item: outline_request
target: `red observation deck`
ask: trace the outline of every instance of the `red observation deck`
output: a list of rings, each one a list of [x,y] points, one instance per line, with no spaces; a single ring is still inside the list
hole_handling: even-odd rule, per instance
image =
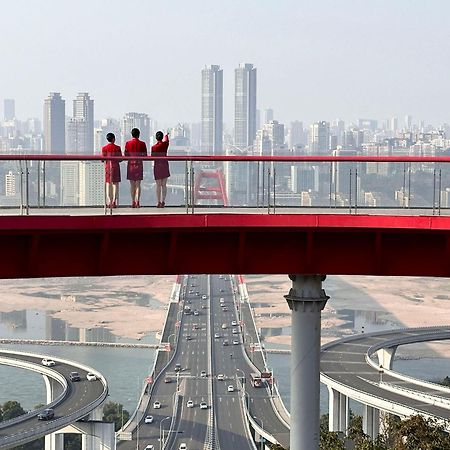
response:
[[[438,216],[399,216],[324,214],[236,214],[207,214],[87,216],[0,216],[0,244],[3,256],[0,261],[0,278],[71,276],[97,276],[155,274],[202,273],[283,274],[291,273],[314,274],[355,274],[393,276],[450,276],[450,217]]]

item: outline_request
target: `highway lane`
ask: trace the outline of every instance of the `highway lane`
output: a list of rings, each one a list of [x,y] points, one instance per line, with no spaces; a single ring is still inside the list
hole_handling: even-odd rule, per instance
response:
[[[178,448],[178,440],[189,444],[188,448],[202,448],[206,437],[208,413],[209,409],[199,409],[200,402],[204,400],[210,408],[211,400],[208,396],[208,378],[201,377],[201,371],[207,369],[207,309],[202,309],[202,305],[208,307],[208,301],[201,298],[207,291],[207,283],[205,277],[189,276],[187,281],[186,292],[182,294],[180,309],[189,306],[192,310],[191,315],[179,314],[181,328],[175,356],[163,373],[155,382],[149,405],[138,427],[132,434],[132,441],[122,441],[118,444],[121,450],[129,450],[144,449],[148,445],[153,444],[155,449],[160,449],[160,431],[164,433],[166,449]],[[174,403],[177,391],[181,398],[181,415],[179,423],[174,428],[174,433],[169,433],[174,412]],[[144,419],[147,414],[153,416],[154,421],[150,424],[146,424]],[[160,409],[154,409],[154,401],[158,401],[162,404]],[[187,403],[191,399],[194,403],[194,408],[188,408]],[[181,365],[181,371],[175,371],[177,363]],[[193,315],[194,310],[198,311],[199,316]],[[178,315],[175,308],[172,316]],[[168,377],[172,381],[165,383]],[[169,320],[174,321],[173,316]]]
[[[254,445],[249,439],[245,423],[247,419],[244,414],[240,397],[243,393],[237,379],[239,373],[238,368],[244,367],[242,359],[242,338],[239,326],[232,326],[231,322],[238,320],[229,276],[211,276],[211,289],[212,293],[211,300],[212,333],[221,337],[213,337],[213,359],[215,395],[214,399],[216,410],[218,437],[221,450],[245,449],[254,450]],[[217,378],[220,373],[226,378],[222,381]],[[228,391],[229,386],[233,386],[233,392]],[[222,297],[224,306],[219,302]],[[236,346],[233,341],[239,341]],[[238,333],[233,333],[234,329]]]
[[[55,415],[53,419],[48,421],[39,421],[36,416],[43,408],[36,410],[30,414],[23,416],[22,420],[9,425],[7,423],[0,425],[0,447],[5,448],[9,448],[2,443],[3,438],[10,436],[18,436],[23,433],[33,429],[35,432],[28,442],[49,433],[49,427],[54,427],[55,421],[64,417],[70,414],[76,414],[80,409],[84,408],[99,398],[106,395],[104,384],[101,380],[91,381],[86,381],[86,375],[88,371],[84,370],[77,366],[62,362],[55,358],[56,365],[51,368],[63,375],[67,382],[68,388],[65,396],[58,404],[53,407]],[[41,361],[44,356],[39,355],[35,356],[23,355],[15,354],[14,358],[36,364],[43,368]],[[69,375],[71,371],[76,371],[80,374],[81,380],[77,382],[71,382]],[[5,357],[11,357],[10,353],[0,351],[0,356]],[[57,388],[56,394],[61,393],[61,388]]]

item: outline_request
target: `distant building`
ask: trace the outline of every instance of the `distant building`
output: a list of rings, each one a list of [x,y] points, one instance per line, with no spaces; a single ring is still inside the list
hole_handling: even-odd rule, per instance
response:
[[[274,112],[272,108],[268,108],[265,110],[264,123],[268,123],[274,120]]]
[[[15,100],[13,99],[4,99],[4,119],[5,121],[9,121],[15,119]]]
[[[105,201],[104,169],[102,163],[95,161],[83,161],[79,163],[79,206],[94,206],[103,205]]]
[[[324,121],[320,121],[310,125],[309,146],[309,150],[311,154],[316,155],[325,155],[329,154],[330,131],[330,127],[328,122]]]
[[[60,166],[60,183],[61,191],[60,198],[61,206],[79,206],[79,161],[61,161]]]
[[[15,197],[16,195],[16,176],[11,170],[6,173],[5,178],[5,193],[6,197]]]
[[[66,125],[66,154],[86,154],[90,153],[89,141],[88,136],[88,123],[84,119],[68,118]]]
[[[80,147],[75,153],[94,154],[94,100],[91,99],[88,93],[79,93],[73,103],[73,118],[79,125],[78,129],[86,134],[84,138],[79,138],[80,143],[83,142],[84,144],[83,148]],[[82,125],[83,121],[85,125]]]
[[[115,135],[116,139],[116,145],[121,145],[121,138],[120,123],[117,119],[107,118],[101,121],[100,127],[94,130],[94,144],[95,154],[100,154],[103,146],[107,144],[106,135],[111,132]]]
[[[65,139],[65,102],[61,97],[60,93],[49,93],[49,96],[45,99],[44,104],[43,124],[44,132],[44,151],[48,154],[63,154],[66,152]]]
[[[293,121],[292,123],[291,121],[288,137],[288,145],[290,149],[294,149],[298,146],[300,146],[304,145],[305,141],[304,135],[303,124],[301,121]]]
[[[131,139],[132,139],[131,132],[132,128],[138,128],[140,131],[140,140],[146,142],[148,149],[152,141],[151,138],[152,131],[151,124],[151,120],[147,114],[134,112],[129,112],[123,117],[122,122],[122,142],[124,143]]]
[[[242,149],[250,147],[253,145],[256,135],[256,103],[257,81],[257,69],[251,64],[242,63],[235,71],[235,145]]]
[[[204,67],[201,73],[202,81],[201,120],[201,147],[203,153],[211,155],[223,154],[223,71],[218,64]]]

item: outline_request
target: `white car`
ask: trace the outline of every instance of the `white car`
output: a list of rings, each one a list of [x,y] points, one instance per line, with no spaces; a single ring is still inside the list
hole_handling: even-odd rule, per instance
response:
[[[155,401],[153,404],[153,408],[156,409],[160,409],[161,407],[161,403],[159,401]]]
[[[207,299],[207,296],[206,295],[202,295],[202,299],[205,300]]]
[[[207,376],[207,372],[204,370],[202,370],[200,375],[202,378],[206,378]]]
[[[179,450],[187,450],[187,446],[186,443],[181,443],[179,447]]]
[[[87,372],[86,379],[89,381],[93,381],[97,380],[97,376],[93,373],[89,372],[88,374]]]
[[[233,328],[232,330],[232,334],[238,334],[238,332],[239,332],[237,328]]]
[[[193,408],[194,406],[194,402],[192,400],[188,400],[187,405],[188,408]]]
[[[230,392],[234,392],[234,387],[231,385],[230,384],[227,388],[227,391]]]
[[[217,380],[222,381],[225,379],[225,378],[223,374],[218,374],[217,379]]]
[[[233,345],[239,345],[239,341],[237,340],[233,340]]]
[[[154,450],[154,445],[150,444],[146,446],[144,450]]]
[[[219,333],[215,333],[214,337],[216,338],[220,338],[220,334]]]
[[[153,416],[149,415],[147,415],[144,420],[144,423],[149,424],[153,423],[154,419]]]
[[[51,367],[55,366],[56,362],[51,359],[47,358],[43,358],[41,362],[43,366]]]
[[[237,321],[233,320],[231,323],[231,325],[234,326],[232,327],[237,326]]]
[[[203,402],[200,402],[200,409],[207,409],[207,403],[205,401],[201,401]]]

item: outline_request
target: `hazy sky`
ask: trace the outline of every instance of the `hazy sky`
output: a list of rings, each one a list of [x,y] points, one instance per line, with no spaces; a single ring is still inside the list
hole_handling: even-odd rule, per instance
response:
[[[200,71],[205,64],[219,64],[224,70],[225,122],[232,124],[234,105],[234,68],[241,62],[251,62],[258,68],[258,108],[274,107],[276,119],[286,122],[297,119],[306,121],[328,120],[338,117],[350,120],[360,117],[379,118],[412,114],[415,120],[424,119],[430,122],[450,122],[450,0],[163,0],[0,0],[1,33],[0,44],[0,98],[16,98],[16,115],[23,119],[29,116],[42,117],[42,101],[50,91],[60,91],[66,100],[67,113],[71,114],[71,102],[78,91],[88,91],[95,99],[95,117],[120,117],[127,111],[147,112],[161,122],[200,121]]]

